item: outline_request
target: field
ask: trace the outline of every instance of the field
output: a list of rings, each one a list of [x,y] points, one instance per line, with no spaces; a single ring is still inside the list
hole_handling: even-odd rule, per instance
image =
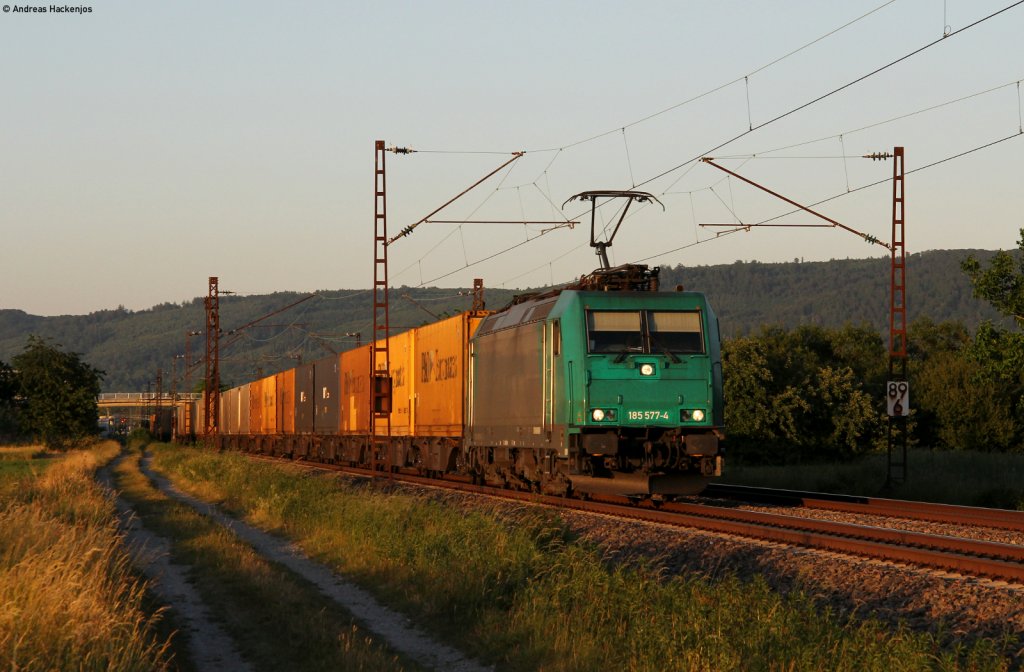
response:
[[[597,549],[577,541],[553,512],[531,507],[483,506],[440,495],[419,495],[303,471],[290,466],[252,462],[241,456],[159,446],[154,464],[187,491],[218,503],[249,522],[296,541],[309,554],[357,582],[446,641],[501,670],[705,670],[835,669],[840,670],[941,669],[1008,669],[999,644],[985,640],[966,648],[900,627],[894,629],[869,619],[841,620],[803,594],[778,595],[761,581],[664,575],[653,561],[615,562]]]
[[[41,446],[20,446],[18,447],[0,447],[0,492],[5,486],[12,487],[22,478],[40,474],[48,465],[47,454]]]
[[[746,467],[729,463],[721,481],[735,484],[883,497],[975,506],[1024,510],[1024,454],[1013,453],[960,452],[913,449],[908,452],[906,482],[886,489],[887,458],[885,454],[870,455],[856,462],[837,464],[799,464],[782,467],[770,466]]]
[[[96,469],[119,453],[119,445],[110,442],[88,451],[80,451],[56,458],[34,448],[0,448],[0,653],[0,668],[12,670],[169,670],[170,657],[167,641],[159,635],[158,618],[145,608],[145,588],[136,576],[116,527],[113,500],[92,480]]]
[[[185,489],[273,533],[294,540],[305,552],[366,589],[438,638],[498,670],[891,670],[1009,670],[1013,643],[981,640],[967,646],[947,636],[927,634],[857,616],[841,619],[803,593],[776,594],[760,579],[665,574],[654,560],[620,561],[577,539],[553,512],[529,506],[469,503],[465,499],[303,471],[290,465],[253,462],[243,456],[156,445],[154,465]],[[119,447],[109,443],[95,449],[54,456],[31,447],[0,450],[0,667],[8,669],[157,670],[192,669],[166,626],[175,614],[157,611],[132,566],[116,527],[112,500],[92,481],[96,469],[116,457]],[[419,669],[372,642],[373,636],[285,569],[269,562],[200,515],[166,498],[139,472],[137,449],[115,470],[116,484],[146,524],[172,540],[174,559],[191,567],[195,584],[254,669]],[[831,482],[852,486],[876,473],[863,466],[863,471],[816,470],[822,480],[785,483],[804,487]],[[954,460],[945,466],[926,463],[926,455],[911,455],[911,465],[953,475],[964,465]],[[992,457],[991,463],[965,458],[975,468],[1013,473],[1013,464]],[[749,470],[743,476],[764,478],[768,472]],[[972,485],[957,497],[977,497]]]

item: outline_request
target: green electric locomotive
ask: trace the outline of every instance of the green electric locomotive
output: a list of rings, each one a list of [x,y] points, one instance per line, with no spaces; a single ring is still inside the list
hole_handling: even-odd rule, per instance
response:
[[[471,363],[464,463],[479,481],[515,487],[529,487],[549,493],[596,493],[661,498],[700,492],[710,477],[722,474],[723,405],[719,323],[704,294],[693,292],[657,292],[657,269],[634,265],[598,271],[566,289],[530,297],[485,318],[469,343]]]

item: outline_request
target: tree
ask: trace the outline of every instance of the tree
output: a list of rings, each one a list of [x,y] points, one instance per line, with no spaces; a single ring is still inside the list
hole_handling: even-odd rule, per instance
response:
[[[967,354],[981,367],[976,380],[980,386],[992,393],[988,396],[1011,406],[1009,412],[1015,423],[1016,437],[1013,443],[1018,448],[1024,440],[1024,228],[1021,228],[1018,242],[1019,252],[1016,259],[1010,253],[999,251],[985,268],[971,256],[962,262],[961,267],[971,280],[975,296],[988,302],[1000,312],[1014,319],[1018,328],[1016,332],[996,326],[989,322],[982,323]]]
[[[847,327],[837,330],[805,325],[789,332],[777,327],[763,327],[759,335],[727,341],[723,344],[723,372],[726,402],[726,430],[732,450],[755,459],[782,462],[792,460],[849,458],[875,448],[883,435],[881,394],[885,352],[878,334],[869,327]],[[868,390],[877,391],[876,398]]]
[[[773,414],[769,390],[772,385],[773,378],[760,342],[752,338],[739,338],[726,341],[723,345],[723,369],[729,373],[724,376],[724,393],[728,402],[725,408],[725,421],[730,435],[751,439],[760,438],[776,438],[770,424]]]
[[[96,435],[98,414],[96,401],[103,372],[83,362],[78,354],[65,352],[41,338],[31,335],[23,352],[13,358],[12,363],[16,372],[23,407],[21,413],[22,428],[49,447],[62,448]]]
[[[19,389],[18,382],[14,369],[4,362],[0,360],[0,437],[13,436],[18,435],[18,426],[17,403]]]
[[[991,260],[987,268],[982,268],[979,261],[970,256],[961,263],[961,268],[969,277],[973,286],[975,296],[987,301],[1003,314],[1012,317],[1020,328],[1024,328],[1024,228],[1021,228],[1018,244],[1020,253],[1015,261],[1013,255],[1000,250]]]

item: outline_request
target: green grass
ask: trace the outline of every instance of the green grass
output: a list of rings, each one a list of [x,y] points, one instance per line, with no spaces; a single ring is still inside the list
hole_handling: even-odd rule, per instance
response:
[[[1024,510],[1024,454],[914,450],[908,451],[906,482],[889,489],[884,488],[887,470],[887,456],[883,454],[870,455],[856,462],[749,467],[728,465],[721,482],[756,486],[829,492],[955,504]]]
[[[966,650],[928,635],[867,620],[841,620],[799,593],[781,597],[760,580],[744,582],[732,578],[714,582],[692,577],[666,577],[653,565],[612,563],[596,549],[577,542],[550,510],[528,506],[467,509],[441,495],[411,495],[407,491],[303,471],[291,466],[250,461],[240,456],[160,446],[155,463],[183,487],[222,505],[256,524],[296,540],[308,552],[353,579],[465,651],[504,670],[574,671],[579,670],[995,670],[1008,669],[1003,649],[1011,645],[983,641]]]
[[[265,559],[223,527],[158,491],[139,470],[139,452],[133,452],[114,470],[118,487],[140,516],[146,527],[172,541],[171,558],[177,563],[190,566],[190,575],[205,604],[235,642],[243,656],[255,670],[386,670],[419,669],[414,665],[402,661],[353,620],[352,616],[325,597],[313,586],[285,568]]]
[[[29,446],[0,446],[0,462],[11,461],[24,461],[46,457],[47,453],[45,449],[40,446],[31,445]]]
[[[21,488],[21,483],[23,479],[33,480],[42,474],[54,460],[44,458],[53,457],[39,446],[20,446],[12,447],[0,446],[0,498],[4,498],[9,494]]]

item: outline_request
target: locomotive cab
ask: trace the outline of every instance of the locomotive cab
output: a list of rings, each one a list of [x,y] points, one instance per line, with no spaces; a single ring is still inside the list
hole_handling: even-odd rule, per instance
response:
[[[583,376],[569,376],[567,395],[571,414],[567,422],[570,479],[577,490],[642,496],[692,494],[703,489],[707,478],[721,474],[722,461],[719,444],[722,423],[721,368],[717,320],[702,293],[623,293],[583,292],[563,319],[584,335],[585,341],[566,348],[568,369],[581,369]]]

